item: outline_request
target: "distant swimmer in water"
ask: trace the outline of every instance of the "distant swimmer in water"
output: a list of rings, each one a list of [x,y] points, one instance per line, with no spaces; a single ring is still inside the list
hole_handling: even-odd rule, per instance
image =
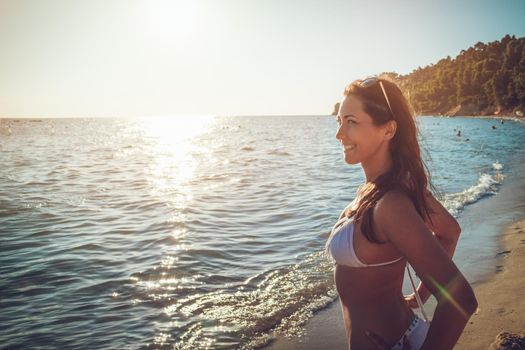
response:
[[[461,135],[461,130],[458,130],[457,132],[457,136],[460,137]]]
[[[492,125],[492,128],[493,130],[497,128],[496,127],[495,125]]]
[[[371,77],[361,80],[356,80],[346,87],[338,110],[336,138],[341,145],[341,151],[344,162],[351,166],[361,165],[366,180],[358,188],[353,201],[343,209],[333,227],[325,246],[327,254],[334,264],[334,279],[339,298],[348,344],[351,349],[434,349],[447,350],[453,348],[478,305],[471,287],[452,259],[461,231],[457,221],[430,191],[429,174],[421,155],[416,124],[412,109],[400,89],[394,82],[378,77]],[[403,296],[402,289],[407,263],[413,267],[419,278],[419,284],[411,283],[414,293]],[[431,322],[423,311],[423,304],[433,295],[438,302]],[[353,180],[349,179],[339,184],[342,196],[350,196],[346,189]],[[413,309],[422,310],[422,318],[415,313]]]

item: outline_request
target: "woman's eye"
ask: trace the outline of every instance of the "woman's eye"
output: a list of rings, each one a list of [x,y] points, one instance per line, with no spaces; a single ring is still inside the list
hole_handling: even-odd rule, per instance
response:
[[[350,119],[346,119],[346,122],[347,120],[348,124],[350,124],[354,125],[358,123],[356,122],[355,121]],[[341,126],[343,122],[341,120],[337,120],[338,127],[339,126]]]

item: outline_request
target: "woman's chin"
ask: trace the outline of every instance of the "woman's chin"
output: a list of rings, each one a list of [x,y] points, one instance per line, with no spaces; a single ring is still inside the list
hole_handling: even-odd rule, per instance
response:
[[[354,165],[360,163],[358,160],[348,157],[345,157],[345,161],[347,164]]]

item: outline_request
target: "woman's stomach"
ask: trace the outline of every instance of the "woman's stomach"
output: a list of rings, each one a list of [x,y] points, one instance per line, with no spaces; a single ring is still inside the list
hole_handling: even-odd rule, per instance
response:
[[[342,308],[343,318],[350,343],[356,348],[363,348],[369,341],[364,331],[370,330],[381,336],[385,341],[395,343],[404,332],[413,319],[414,314],[405,301],[402,292],[402,282],[405,264],[393,264],[395,265],[372,268],[351,268],[340,265],[335,266],[334,277]]]

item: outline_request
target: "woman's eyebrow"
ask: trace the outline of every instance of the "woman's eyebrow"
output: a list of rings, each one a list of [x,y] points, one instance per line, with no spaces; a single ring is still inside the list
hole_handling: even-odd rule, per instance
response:
[[[348,118],[353,118],[357,120],[359,120],[359,118],[352,114],[348,114],[346,115],[342,117],[341,118],[338,114],[336,117],[336,120],[339,121],[347,120],[345,119]]]

